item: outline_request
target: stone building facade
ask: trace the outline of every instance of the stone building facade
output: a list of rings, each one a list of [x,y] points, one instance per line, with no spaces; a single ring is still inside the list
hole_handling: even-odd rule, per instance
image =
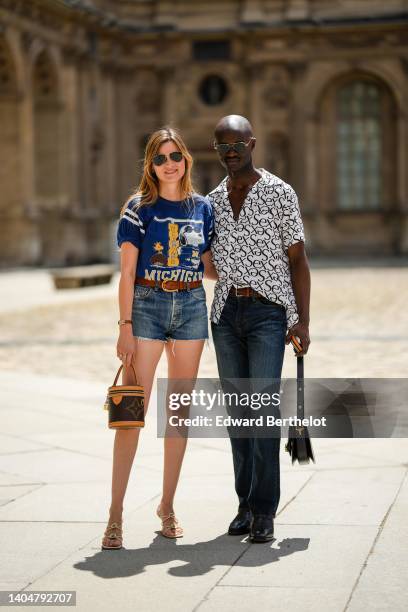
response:
[[[196,188],[205,193],[215,186],[224,173],[211,144],[214,125],[221,116],[232,113],[243,114],[251,120],[257,139],[254,162],[287,180],[298,192],[306,228],[309,252],[328,254],[408,254],[408,0],[193,0],[0,0],[0,265],[59,265],[109,260],[114,250],[114,225],[121,205],[137,183],[145,140],[150,132],[166,123],[179,127],[195,159]]]

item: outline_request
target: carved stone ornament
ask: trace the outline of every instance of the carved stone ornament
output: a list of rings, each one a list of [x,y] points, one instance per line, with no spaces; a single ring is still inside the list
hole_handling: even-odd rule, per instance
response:
[[[371,34],[360,32],[353,34],[337,34],[327,38],[327,43],[336,48],[346,48],[373,47],[378,46],[385,38],[379,33]]]
[[[276,66],[267,70],[265,76],[266,83],[265,92],[265,107],[282,108],[287,106],[290,95],[290,76],[288,70],[283,66]]]

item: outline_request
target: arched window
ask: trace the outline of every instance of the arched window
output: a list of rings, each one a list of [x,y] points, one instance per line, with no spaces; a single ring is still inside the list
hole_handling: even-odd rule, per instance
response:
[[[337,209],[344,211],[360,210],[375,211],[383,209],[386,203],[385,189],[387,189],[386,160],[387,137],[384,131],[390,111],[388,91],[374,80],[357,79],[339,86],[336,96],[336,183]]]

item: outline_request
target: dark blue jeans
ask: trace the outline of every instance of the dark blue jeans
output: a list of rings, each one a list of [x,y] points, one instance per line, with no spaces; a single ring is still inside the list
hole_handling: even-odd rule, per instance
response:
[[[286,324],[286,313],[284,308],[253,297],[239,297],[229,296],[227,300],[218,324],[211,323],[212,333],[216,352],[219,375],[224,392],[230,388],[228,379],[277,379],[279,389],[285,346]],[[279,461],[280,437],[251,437],[243,438],[230,436],[235,477],[235,487],[239,500],[239,509],[248,508],[255,514],[267,514],[275,517],[280,497],[280,466]]]

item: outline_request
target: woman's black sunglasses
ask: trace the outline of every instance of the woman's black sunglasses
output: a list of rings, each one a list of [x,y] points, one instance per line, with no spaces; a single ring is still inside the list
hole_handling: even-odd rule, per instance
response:
[[[156,166],[160,166],[164,164],[167,160],[167,156],[164,154],[157,154],[157,155],[153,157],[153,164]],[[183,158],[183,154],[180,152],[176,151],[169,153],[169,157],[172,161],[177,162],[181,162]]]
[[[246,143],[241,141],[230,144],[214,142],[214,147],[220,155],[224,156],[231,150],[239,154],[245,153],[247,147],[253,139],[253,137]]]

